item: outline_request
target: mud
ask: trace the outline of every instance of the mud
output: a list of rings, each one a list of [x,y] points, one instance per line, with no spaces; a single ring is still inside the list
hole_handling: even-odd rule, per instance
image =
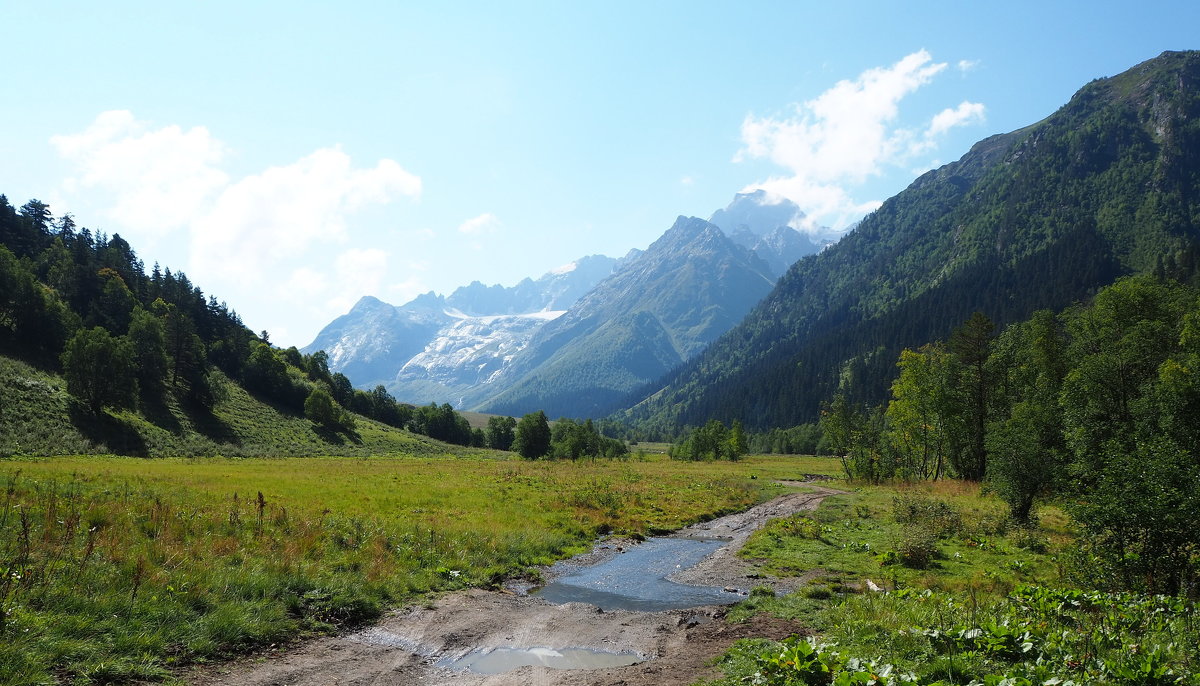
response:
[[[277,653],[257,656],[181,675],[195,686],[419,685],[513,686],[530,684],[540,686],[687,684],[718,675],[710,663],[738,638],[757,636],[778,638],[804,630],[798,624],[762,616],[737,625],[722,621],[727,608],[719,605],[651,612],[600,609],[583,603],[552,604],[540,598],[507,591],[467,590],[446,595],[425,605],[390,612],[376,625],[363,631],[305,642]],[[742,512],[682,529],[673,537],[719,538],[727,542],[694,567],[669,575],[672,582],[742,589],[771,584],[787,591],[796,581],[758,578],[751,565],[735,555],[751,533],[770,519],[815,508],[823,498],[840,491],[804,483],[811,492],[789,494]],[[497,674],[484,674],[469,670],[471,661],[495,653],[495,661],[534,662],[529,655],[552,659],[555,652],[579,660],[637,659],[634,664],[562,670],[544,663],[523,665]],[[618,554],[633,542],[603,543],[584,559],[592,563]],[[560,565],[548,575],[569,573],[571,565]]]

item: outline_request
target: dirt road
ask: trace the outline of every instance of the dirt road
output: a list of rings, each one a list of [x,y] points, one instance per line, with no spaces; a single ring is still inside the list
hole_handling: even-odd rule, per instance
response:
[[[197,686],[450,685],[482,686],[685,685],[714,674],[708,663],[739,637],[760,636],[779,638],[801,630],[798,625],[765,616],[737,626],[722,621],[726,608],[718,606],[661,612],[605,611],[580,603],[553,605],[540,599],[507,592],[469,590],[445,595],[430,604],[393,611],[372,628],[342,636],[317,639],[277,655],[260,656],[217,667],[207,667],[184,677]],[[735,555],[751,533],[770,519],[816,508],[823,498],[840,492],[813,484],[804,484],[813,492],[788,494],[743,512],[684,528],[672,536],[718,538],[729,541],[697,566],[670,578],[681,583],[740,588],[772,583],[771,579],[747,578],[753,569]],[[636,663],[628,666],[565,670],[526,665],[500,674],[479,674],[449,667],[447,663],[477,651],[495,648],[553,649],[580,648],[619,654]],[[616,550],[611,543],[595,557]]]

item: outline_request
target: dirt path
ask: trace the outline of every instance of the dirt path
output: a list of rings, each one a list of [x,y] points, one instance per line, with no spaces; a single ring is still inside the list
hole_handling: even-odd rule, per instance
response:
[[[194,686],[441,685],[491,686],[686,685],[711,674],[708,663],[738,638],[760,636],[779,638],[802,630],[793,623],[763,616],[737,626],[722,621],[726,608],[717,606],[660,612],[602,611],[579,602],[553,606],[542,599],[505,592],[470,590],[445,595],[429,605],[411,607],[389,613],[374,627],[348,635],[318,639],[278,655],[249,658],[230,664],[202,669],[184,677]],[[841,492],[805,482],[812,492],[788,494],[743,512],[684,528],[673,536],[719,538],[730,541],[697,566],[671,578],[682,583],[749,588],[769,581],[749,578],[751,566],[735,556],[750,534],[770,519],[816,508],[823,498]],[[640,662],[628,666],[581,670],[564,670],[527,666],[491,676],[451,669],[443,664],[479,649],[502,648],[582,648],[629,655]]]

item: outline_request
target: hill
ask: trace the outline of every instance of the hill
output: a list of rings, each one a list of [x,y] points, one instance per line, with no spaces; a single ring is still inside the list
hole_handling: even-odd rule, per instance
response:
[[[0,455],[116,452],[133,455],[258,455],[363,454],[399,451],[432,452],[440,449],[404,429],[463,445],[482,444],[483,437],[448,406],[415,408],[397,403],[383,388],[356,392],[345,376],[330,371],[325,353],[305,355],[294,348],[280,350],[247,328],[234,311],[195,285],[184,274],[155,266],[148,275],[129,242],[80,228],[69,214],[55,220],[46,204],[33,199],[17,210],[0,194]]]
[[[118,454],[148,457],[183,456],[269,457],[294,456],[362,456],[396,454],[434,455],[466,451],[358,415],[353,433],[326,430],[286,407],[258,399],[217,371],[215,375],[221,398],[210,410],[198,411],[175,400],[138,410],[111,411],[95,416],[81,409],[72,399],[61,376],[37,368],[14,358],[0,356],[0,456],[45,456],[69,454]]]
[[[740,421],[753,428],[794,425],[815,419],[821,405],[840,387],[848,388],[857,402],[877,403],[885,398],[899,350],[944,337],[977,310],[1001,324],[1020,320],[1040,308],[1059,309],[1086,298],[1122,274],[1153,271],[1185,279],[1195,274],[1200,215],[1200,98],[1196,91],[1200,53],[1168,52],[1116,76],[1091,82],[1055,113],[1032,126],[978,142],[962,159],[925,174],[866,218],[836,245],[797,262],[747,318],[692,361],[632,395],[620,418],[650,433],[667,433],[714,418]]]

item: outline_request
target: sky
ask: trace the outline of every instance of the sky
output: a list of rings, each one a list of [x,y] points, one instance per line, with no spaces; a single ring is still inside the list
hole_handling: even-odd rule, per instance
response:
[[[1091,79],[1117,74],[1166,50],[1200,49],[1200,3],[1193,2],[724,2],[656,0],[652,2],[118,2],[4,2],[0,62],[8,66],[7,86],[0,94],[0,191],[16,206],[34,197],[92,230],[124,236],[145,262],[181,271],[277,344],[303,346],[365,294],[399,305],[430,289],[445,294],[474,280],[509,286],[593,253],[619,256],[652,243],[679,215],[708,217],[742,191],[760,188],[798,203],[808,216],[796,228],[838,232],[932,168],[956,160],[981,138],[1023,127],[1048,116]]]

